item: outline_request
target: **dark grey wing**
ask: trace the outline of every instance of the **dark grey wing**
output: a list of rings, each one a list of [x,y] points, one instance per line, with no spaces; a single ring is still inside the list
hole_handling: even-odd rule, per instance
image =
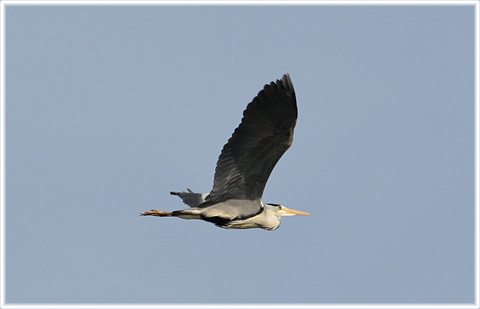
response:
[[[232,199],[238,199],[257,200],[261,198],[267,181],[275,165],[292,143],[293,139],[293,133],[297,117],[297,107],[294,89],[290,77],[287,73],[282,79],[264,86],[264,87],[247,107],[243,114],[241,123],[223,148],[216,167],[213,188],[205,201],[220,202]]]

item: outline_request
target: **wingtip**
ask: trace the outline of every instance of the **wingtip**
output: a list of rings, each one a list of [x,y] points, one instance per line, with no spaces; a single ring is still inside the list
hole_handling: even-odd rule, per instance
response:
[[[285,73],[283,76],[281,81],[285,88],[294,91],[293,84],[289,73]]]

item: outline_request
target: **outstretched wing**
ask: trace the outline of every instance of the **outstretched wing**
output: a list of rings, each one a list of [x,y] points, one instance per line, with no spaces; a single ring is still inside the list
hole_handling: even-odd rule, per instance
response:
[[[289,75],[285,74],[282,79],[264,86],[264,87],[247,107],[243,114],[241,123],[223,148],[216,167],[213,188],[205,201],[220,202],[232,199],[240,199],[257,200],[261,198],[267,181],[275,165],[292,143],[293,139],[293,133],[297,117],[297,108],[295,94],[292,82]]]

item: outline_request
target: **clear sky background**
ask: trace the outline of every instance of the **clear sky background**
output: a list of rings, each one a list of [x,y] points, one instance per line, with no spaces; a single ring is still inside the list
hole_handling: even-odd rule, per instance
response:
[[[84,302],[113,303],[474,303],[474,6],[465,6],[67,6],[8,6],[6,15],[6,303]],[[294,143],[273,171],[263,200],[312,213],[311,217],[285,217],[279,230],[223,230],[207,222],[169,218],[139,217],[139,213],[153,208],[167,211],[185,208],[182,201],[168,192],[190,188],[198,192],[210,192],[216,162],[221,149],[239,123],[245,107],[265,84],[291,73],[297,97],[299,112]]]

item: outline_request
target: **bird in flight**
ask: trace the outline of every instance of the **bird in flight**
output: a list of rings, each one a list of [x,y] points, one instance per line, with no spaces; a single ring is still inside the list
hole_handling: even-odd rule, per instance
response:
[[[176,217],[187,219],[198,219],[213,223],[217,226],[228,229],[237,229],[260,228],[267,230],[275,230],[281,225],[281,216],[304,215],[311,215],[308,213],[290,209],[282,205],[263,203],[262,196],[266,183],[275,165],[281,157],[292,144],[294,129],[297,118],[297,108],[294,88],[289,74],[285,74],[281,79],[266,85],[246,108],[241,122],[223,148],[219,157],[215,171],[213,188],[210,193],[196,193],[189,189],[185,192],[170,192],[170,194],[179,196],[190,208],[171,212],[153,210],[141,213],[141,216]]]

